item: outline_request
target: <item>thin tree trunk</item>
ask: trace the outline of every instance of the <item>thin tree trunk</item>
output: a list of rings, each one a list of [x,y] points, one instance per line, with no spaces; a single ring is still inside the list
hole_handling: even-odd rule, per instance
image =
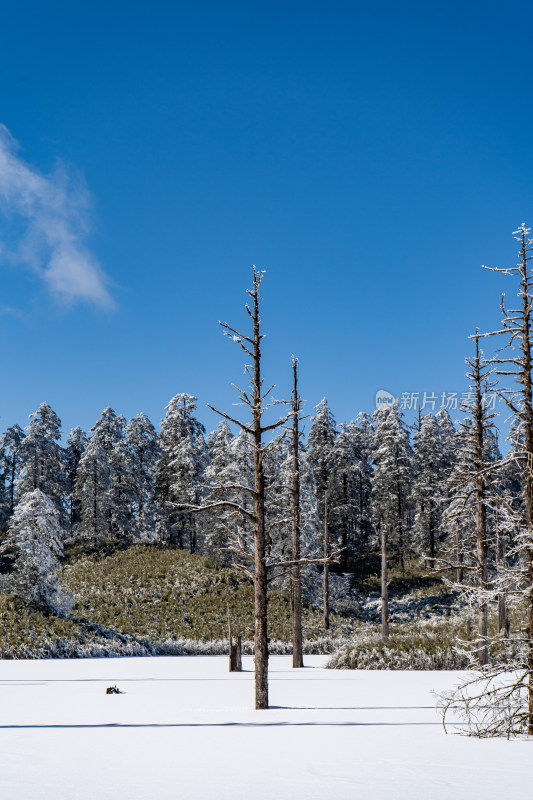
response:
[[[13,516],[14,512],[14,504],[15,484],[16,462],[16,452],[17,451],[13,450],[11,468],[11,475],[10,498],[10,516]]]
[[[380,523],[381,533],[381,578],[382,622],[382,638],[385,642],[389,637],[389,609],[388,586],[388,571],[386,534],[385,525]]]
[[[405,575],[404,552],[403,529],[403,514],[402,505],[401,486],[399,466],[399,453],[398,446],[396,446],[396,462],[397,466],[396,477],[397,502],[398,524],[398,540],[399,562],[402,575]]]
[[[341,545],[342,549],[341,562],[341,570],[347,570],[348,566],[348,527],[349,523],[348,516],[348,492],[346,471],[344,472],[342,485],[343,489],[342,493],[342,497],[344,509],[344,522],[341,531]]]
[[[359,518],[360,536],[360,540],[358,549],[360,553],[364,551],[366,544],[366,530],[364,530],[364,510],[363,491],[363,487],[361,471],[359,471]]]
[[[329,538],[327,508],[327,489],[324,494],[324,531],[323,554],[325,561],[324,561],[323,584],[323,623],[325,631],[329,629],[329,566],[328,562],[329,554]]]
[[[434,569],[435,563],[436,550],[435,541],[435,533],[433,511],[431,503],[432,502],[430,499],[430,505],[428,515],[428,525],[429,547],[429,558],[428,562],[430,569]]]
[[[509,635],[509,631],[507,605],[506,595],[504,591],[498,594],[498,628],[500,635],[502,631],[507,639]],[[505,544],[503,539],[498,532],[496,550],[497,562],[497,567],[498,571],[505,565]]]
[[[484,412],[483,405],[479,348],[479,338],[476,331],[475,343],[476,351],[472,372],[474,380],[475,394],[475,403],[474,414],[475,432],[474,453],[476,473],[476,532],[477,554],[477,576],[480,593],[478,608],[478,635],[481,643],[478,655],[479,662],[482,667],[488,663],[488,608],[485,593],[488,587],[487,580],[487,557],[488,553],[486,523],[485,488],[485,481],[483,475]]]
[[[457,529],[456,540],[457,558],[457,562],[458,566],[456,572],[456,578],[458,583],[462,585],[463,579],[463,575],[464,571],[460,565],[463,563],[462,535],[461,527],[458,524]]]
[[[299,417],[300,403],[297,386],[297,360],[293,357],[293,396],[292,409],[293,413],[292,422],[292,482],[291,493],[292,515],[292,550],[291,557],[293,562],[298,562],[300,558],[300,479],[299,456]],[[301,569],[299,564],[295,563],[292,568],[291,581],[292,636],[293,658],[292,664],[293,668],[303,668],[302,615],[301,588]]]
[[[196,552],[196,534],[195,521],[192,514],[189,513],[188,517],[189,521],[188,529],[189,535],[189,550],[192,555]]]

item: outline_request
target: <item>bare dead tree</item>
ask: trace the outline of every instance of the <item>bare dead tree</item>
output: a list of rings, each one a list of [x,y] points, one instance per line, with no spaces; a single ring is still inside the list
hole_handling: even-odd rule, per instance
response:
[[[302,614],[302,602],[300,552],[300,468],[299,457],[300,439],[299,428],[301,401],[298,393],[297,372],[297,359],[293,356],[292,362],[293,372],[292,419],[292,435],[291,439],[292,461],[292,484],[291,488],[292,524],[292,547],[291,558],[294,563],[291,575],[291,593],[293,668],[303,668]]]
[[[520,634],[507,638],[502,631],[499,636],[498,648],[490,665],[481,666],[468,681],[443,698],[444,718],[452,705],[468,723],[468,732],[478,736],[489,736],[526,734],[533,736],[533,411],[531,336],[532,332],[533,274],[530,265],[533,241],[529,237],[529,230],[523,224],[514,235],[520,243],[519,261],[516,267],[491,270],[518,279],[518,308],[506,308],[504,295],[501,300],[502,328],[482,335],[503,337],[504,344],[489,361],[494,365],[497,374],[513,381],[514,385],[497,391],[514,415],[521,444],[514,449],[513,460],[521,466],[524,489],[524,504],[518,508],[511,502],[502,502],[502,513],[508,515],[509,530],[515,525],[514,541],[508,552],[509,564],[499,564],[499,573],[486,593],[488,600],[496,602],[503,593],[526,616],[524,628]],[[483,561],[483,547],[478,552],[478,560]],[[478,577],[482,577],[481,564],[477,564]]]
[[[488,369],[481,364],[479,348],[479,336],[477,330],[474,337],[475,343],[475,358],[467,361],[470,371],[469,375],[474,389],[475,397],[472,409],[472,414],[474,426],[473,437],[473,463],[475,483],[476,531],[477,561],[477,583],[479,591],[478,612],[478,632],[480,643],[478,654],[479,662],[482,666],[488,663],[488,605],[487,600],[488,580],[488,557],[486,477],[483,449],[487,431],[490,426],[489,420],[493,415],[487,415],[486,405],[483,401],[483,382],[487,379]]]
[[[252,364],[244,366],[250,381],[249,393],[233,385],[240,396],[241,402],[251,410],[251,425],[246,424],[210,406],[215,412],[247,432],[252,437],[254,449],[254,487],[245,487],[246,491],[252,495],[254,502],[253,513],[240,507],[234,508],[236,504],[221,500],[216,505],[227,508],[232,508],[247,517],[252,522],[254,538],[253,579],[254,589],[254,643],[255,665],[255,708],[260,709],[268,709],[268,688],[267,573],[265,515],[265,478],[263,466],[264,447],[263,442],[264,434],[283,426],[290,415],[278,420],[272,424],[264,424],[263,419],[266,408],[265,401],[273,387],[264,392],[261,374],[261,342],[264,336],[261,332],[259,287],[264,273],[258,270],[253,266],[253,289],[246,290],[252,301],[252,308],[247,303],[245,307],[252,322],[252,335],[248,336],[237,331],[226,323],[220,323],[226,335],[238,343],[248,357],[252,359]]]
[[[514,378],[519,388],[501,389],[500,394],[512,412],[523,423],[524,439],[522,466],[524,477],[524,495],[526,515],[525,523],[524,552],[526,563],[526,582],[524,594],[527,606],[527,630],[528,712],[527,733],[533,736],[533,468],[533,397],[532,374],[532,330],[533,274],[529,265],[533,241],[529,237],[530,230],[523,223],[514,236],[521,244],[518,265],[514,268],[504,269],[492,268],[490,269],[519,279],[518,296],[521,302],[519,309],[507,309],[502,295],[501,306],[503,318],[502,329],[484,335],[489,336],[504,336],[507,340],[506,345],[511,351],[508,355],[502,354],[492,360],[497,366],[497,374]],[[516,343],[519,349],[519,354],[513,349]]]
[[[251,306],[245,305],[246,311],[252,322],[252,331],[250,336],[241,333],[226,323],[220,323],[226,335],[239,345],[251,362],[245,365],[245,371],[249,378],[248,392],[232,384],[238,393],[242,404],[249,409],[251,420],[248,424],[208,405],[213,411],[238,427],[251,437],[254,456],[254,487],[234,483],[214,483],[201,487],[218,496],[237,491],[251,497],[253,501],[253,510],[246,508],[236,500],[220,499],[206,499],[201,505],[175,504],[181,508],[196,513],[212,510],[218,510],[230,515],[238,514],[250,523],[253,531],[253,553],[249,552],[245,542],[241,537],[234,546],[227,548],[242,560],[234,565],[252,579],[254,592],[255,708],[268,709],[268,636],[267,629],[268,577],[289,573],[293,567],[300,567],[305,564],[324,564],[324,558],[294,558],[286,559],[269,551],[270,532],[274,527],[290,523],[291,519],[276,519],[266,528],[266,484],[263,460],[266,452],[273,444],[264,440],[264,435],[284,427],[293,414],[292,410],[271,424],[264,424],[265,411],[282,401],[271,403],[266,402],[274,386],[265,391],[261,371],[261,342],[264,337],[261,331],[259,287],[264,273],[253,266],[253,288],[246,291],[252,300]],[[329,555],[328,562],[337,557],[338,551]]]

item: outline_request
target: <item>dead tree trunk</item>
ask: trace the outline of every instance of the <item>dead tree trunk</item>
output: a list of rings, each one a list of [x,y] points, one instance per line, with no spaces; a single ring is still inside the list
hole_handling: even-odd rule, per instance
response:
[[[227,609],[228,621],[228,630],[229,652],[229,672],[242,672],[242,638],[240,634],[237,634],[234,642],[231,625],[229,605]]]
[[[300,477],[299,454],[299,424],[300,402],[297,385],[297,359],[293,357],[293,387],[292,410],[292,484],[291,488],[292,522],[292,551],[291,556],[294,563],[291,573],[291,592],[293,668],[303,668],[302,614],[301,581],[300,552]]]
[[[262,439],[263,429],[262,422],[263,404],[261,394],[262,387],[261,372],[261,342],[259,308],[259,287],[262,273],[257,274],[254,267],[254,289],[248,291],[253,301],[253,312],[248,311],[253,321],[253,370],[252,385],[253,393],[252,406],[254,453],[254,480],[255,498],[254,521],[254,615],[255,627],[254,642],[255,664],[255,695],[256,709],[268,709],[268,682],[267,581],[265,523],[265,480],[264,476]]]
[[[476,496],[476,532],[477,554],[477,572],[478,588],[480,593],[478,607],[478,634],[481,642],[478,656],[480,665],[486,665],[488,661],[488,608],[486,594],[488,588],[487,577],[487,560],[488,552],[486,520],[485,481],[483,474],[483,451],[485,424],[485,411],[483,406],[482,379],[482,374],[479,351],[479,337],[476,331],[475,342],[475,358],[471,364],[475,395],[475,405],[473,411],[475,430],[474,437],[474,457]]]
[[[503,591],[498,594],[498,632],[504,634],[507,639],[509,635],[509,625],[506,593]],[[498,572],[505,566],[505,543],[498,531],[497,535],[496,552],[496,560]]]

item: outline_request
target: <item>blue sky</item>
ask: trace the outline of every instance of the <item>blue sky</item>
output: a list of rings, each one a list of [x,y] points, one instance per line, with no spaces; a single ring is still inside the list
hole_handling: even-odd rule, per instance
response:
[[[0,101],[4,174],[0,171],[0,324],[3,388],[0,404],[0,429],[24,420],[45,399],[70,426],[90,427],[107,404],[129,417],[143,409],[157,424],[170,397],[183,390],[199,397],[199,416],[210,430],[218,422],[205,403],[229,409],[235,398],[230,383],[243,381],[241,353],[217,328],[218,319],[246,324],[242,308],[253,262],[267,270],[263,285],[266,377],[277,383],[279,398],[288,392],[291,353],[299,356],[302,393],[310,409],[326,394],[338,422],[373,409],[375,391],[461,391],[470,332],[499,325],[499,293],[512,290],[508,279],[482,272],[480,264],[514,265],[517,247],[510,234],[522,221],[533,223],[530,80],[531,5],[525,3],[268,3],[94,3],[29,2],[4,8],[0,37]]]

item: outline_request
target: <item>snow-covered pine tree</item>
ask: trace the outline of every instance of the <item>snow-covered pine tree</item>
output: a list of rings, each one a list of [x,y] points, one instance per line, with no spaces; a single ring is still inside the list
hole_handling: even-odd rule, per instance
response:
[[[127,456],[129,463],[129,472],[132,484],[131,500],[138,534],[142,541],[151,542],[156,541],[156,517],[155,476],[156,464],[160,454],[157,434],[153,425],[144,413],[140,413],[129,421],[126,431],[126,440]]]
[[[357,490],[358,508],[355,520],[354,543],[358,553],[362,555],[367,549],[374,535],[372,504],[372,475],[373,471],[372,462],[373,445],[375,433],[371,417],[365,413],[360,413],[356,417],[352,433],[354,441],[361,458],[357,477],[358,485]]]
[[[328,489],[329,474],[331,454],[337,433],[335,420],[325,397],[321,401],[315,408],[315,414],[312,418],[307,441],[308,457],[309,463],[313,471],[316,487],[320,517],[322,524],[324,520],[324,507],[325,493]]]
[[[77,538],[90,544],[91,547],[98,547],[102,545],[106,538],[110,536],[111,514],[111,469],[109,459],[99,438],[93,435],[89,440],[86,448],[79,461],[74,492],[74,502],[79,510],[80,520],[77,530]]]
[[[164,539],[177,543],[178,547],[183,547],[184,536],[188,538],[190,552],[195,552],[197,548],[197,527],[196,516],[185,510],[177,510],[177,504],[197,504],[201,497],[199,486],[207,461],[208,454],[204,438],[205,428],[195,417],[196,398],[185,393],[180,393],[172,398],[166,408],[166,413],[161,423],[159,438],[159,444],[161,455],[157,463],[157,481],[159,529]]]
[[[228,500],[252,515],[254,506],[253,497],[249,490],[254,484],[254,456],[252,439],[245,430],[240,429],[238,434],[229,440],[230,453],[228,462],[225,467],[220,452],[216,464],[213,462],[207,465],[204,478],[213,486],[206,501],[211,504]],[[236,566],[244,568],[253,554],[253,529],[251,521],[245,514],[235,514],[231,508],[218,506],[210,512],[203,513],[201,518],[206,518],[207,514],[215,515],[222,550]]]
[[[113,448],[116,442],[124,438],[124,434],[126,421],[122,415],[117,415],[111,407],[106,407],[102,412],[98,420],[91,429],[92,438],[96,438],[109,459]]]
[[[328,499],[330,536],[341,551],[340,560],[341,569],[345,571],[353,564],[355,531],[361,514],[363,484],[365,479],[362,454],[358,444],[358,430],[353,422],[348,425],[342,424],[335,440],[329,457]]]
[[[406,528],[405,523],[408,507],[412,481],[413,457],[407,429],[397,402],[392,405],[379,408],[374,415],[375,433],[373,454],[374,470],[372,478],[373,509],[375,522],[380,537],[382,565],[381,574],[382,596],[382,636],[385,641],[389,635],[388,572],[389,551],[391,546],[395,548],[400,567],[403,571],[406,548]]]
[[[130,451],[124,437],[117,440],[113,446],[109,457],[111,484],[111,516],[110,520],[112,536],[116,538],[120,543],[129,545],[138,540],[140,535],[137,525],[137,518],[135,513],[136,505],[136,483]]]
[[[132,515],[131,508],[131,487],[130,464],[124,444],[126,421],[123,415],[117,415],[112,408],[106,407],[92,428],[90,442],[95,442],[90,454],[94,465],[98,460],[102,485],[96,492],[105,514],[107,522],[107,538],[116,538],[128,541],[133,539],[134,531],[130,531]],[[107,474],[109,482],[107,490],[102,492],[105,481],[105,474]],[[94,508],[90,515],[93,520],[92,526],[96,525],[95,521],[100,514],[94,515]],[[93,490],[97,487],[93,477]]]
[[[74,496],[78,465],[87,445],[87,439],[86,435],[79,426],[71,430],[67,438],[64,454],[65,473],[66,481],[66,532],[68,536],[72,538],[79,523],[81,518],[79,505]]]
[[[375,523],[385,527],[387,534],[387,546],[394,548],[400,568],[404,569],[405,558],[410,544],[406,539],[406,520],[410,499],[413,475],[413,455],[408,430],[397,402],[390,406],[382,407],[374,413],[375,432],[373,454],[374,470],[372,478],[372,494]]]
[[[434,415],[429,414],[421,418],[419,429],[414,433],[413,440],[414,462],[414,475],[412,491],[412,500],[416,508],[413,533],[414,543],[419,554],[433,570],[442,535],[441,521],[442,502],[445,496],[449,465],[449,457],[446,451],[444,436],[442,429]]]
[[[329,529],[330,505],[328,496],[330,459],[337,432],[335,420],[325,398],[315,407],[315,414],[311,419],[311,424],[307,441],[308,459],[312,469],[315,481],[321,527],[323,534],[323,553],[325,560],[330,556]],[[329,629],[329,563],[324,562],[323,571],[323,606],[324,628]]]
[[[8,499],[6,475],[8,468],[2,457],[2,454],[0,450],[0,534],[6,530],[9,518],[9,506]]]
[[[21,496],[9,525],[8,531],[0,549],[1,555],[11,563],[11,570],[2,580],[2,588],[12,593],[42,611],[62,614],[69,613],[72,606],[72,599],[68,591],[59,578],[59,560],[62,555],[62,543],[63,531],[61,526],[59,512],[55,503],[38,488]]]
[[[14,514],[15,502],[16,486],[22,462],[21,449],[25,434],[19,425],[15,424],[6,430],[0,438],[0,463],[3,474],[4,492],[4,506],[2,510],[2,521],[0,525],[0,529],[6,529],[9,518]]]
[[[61,422],[59,418],[47,403],[42,403],[36,412],[30,414],[29,419],[28,432],[21,445],[20,450],[21,468],[16,488],[16,497],[19,498],[26,493],[39,489],[53,502],[63,518],[65,508],[66,480],[63,451],[59,443],[61,438]]]
[[[235,474],[236,461],[233,454],[233,448],[234,436],[227,422],[223,419],[217,427],[208,437],[206,441],[207,451],[207,465],[205,469],[204,477],[207,484],[218,484],[242,482],[246,482],[250,477],[243,478]],[[230,561],[230,555],[227,549],[229,535],[228,531],[231,526],[231,522],[221,509],[216,509],[201,515],[204,527],[205,548],[207,553],[214,553],[226,563]],[[219,493],[215,492],[211,495],[218,498]],[[251,458],[251,467],[253,470],[253,458]],[[233,517],[234,525],[238,520]]]
[[[444,408],[440,408],[435,417],[442,434],[441,439],[445,456],[446,463],[452,466],[454,461],[456,446],[457,434],[457,430],[450,417],[449,412]]]

